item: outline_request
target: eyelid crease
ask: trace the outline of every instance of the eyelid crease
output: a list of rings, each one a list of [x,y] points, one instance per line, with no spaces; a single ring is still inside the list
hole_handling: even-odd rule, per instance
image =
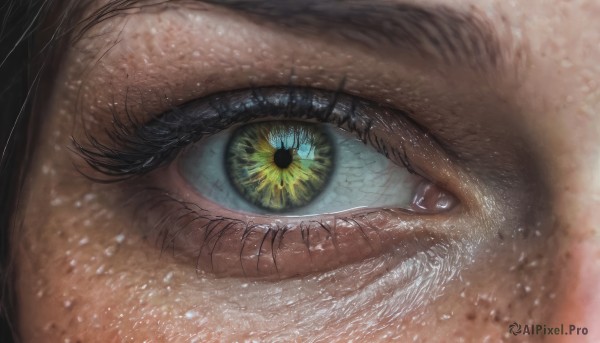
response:
[[[138,123],[129,113],[125,122],[114,114],[112,130],[107,131],[107,144],[89,134],[85,137],[88,143],[84,145],[73,139],[73,144],[76,151],[93,171],[101,173],[107,179],[98,179],[103,182],[113,182],[145,174],[171,161],[179,150],[202,138],[219,132],[233,125],[263,118],[313,120],[335,124],[357,134],[358,138],[373,145],[375,149],[387,157],[395,159],[411,172],[415,172],[402,146],[389,147],[384,140],[369,133],[379,105],[338,91],[324,91],[306,87],[286,86],[284,87],[265,87],[225,92],[202,98],[177,107],[145,124]],[[401,112],[398,117],[405,117]]]

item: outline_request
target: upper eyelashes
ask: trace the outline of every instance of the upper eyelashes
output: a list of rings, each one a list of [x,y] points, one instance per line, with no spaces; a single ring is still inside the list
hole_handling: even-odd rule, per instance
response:
[[[219,132],[233,125],[262,118],[311,120],[329,123],[345,128],[354,133],[363,141],[370,140],[371,145],[387,157],[391,154],[402,164],[412,171],[409,161],[402,148],[385,146],[384,142],[369,133],[374,119],[372,117],[378,106],[371,102],[338,92],[325,91],[301,87],[286,86],[288,87],[268,87],[226,92],[193,101],[176,108],[145,124],[140,124],[131,119],[127,121],[115,119],[113,130],[108,132],[108,142],[101,141],[90,135],[86,144],[74,140],[75,148],[91,168],[107,177],[107,181],[118,180],[147,173],[173,159],[179,150],[205,137]]]

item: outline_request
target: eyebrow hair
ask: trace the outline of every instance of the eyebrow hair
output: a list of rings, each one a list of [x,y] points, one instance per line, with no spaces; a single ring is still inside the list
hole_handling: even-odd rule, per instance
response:
[[[448,63],[457,63],[466,64],[472,67],[497,67],[501,54],[501,46],[490,22],[472,13],[466,13],[452,9],[446,6],[423,6],[412,4],[379,0],[282,0],[278,1],[262,0],[206,0],[202,2],[226,7],[233,10],[268,19],[271,22],[292,30],[303,31],[318,37],[327,35],[354,42],[371,49],[389,48],[395,52],[416,53],[421,57],[432,58]]]
[[[436,60],[452,65],[460,64],[480,70],[493,69],[502,63],[502,46],[493,24],[483,16],[472,10],[469,13],[441,5],[425,6],[387,0],[214,0],[188,0],[187,3],[204,3],[226,8],[253,19],[258,19],[260,24],[265,24],[262,19],[293,32],[311,35],[323,39],[335,39],[352,42],[377,51],[386,49],[395,53]],[[101,21],[112,18],[129,9],[157,5],[143,0],[112,0],[85,19],[81,34]],[[158,3],[163,4],[170,2],[177,3],[177,0],[165,0]]]

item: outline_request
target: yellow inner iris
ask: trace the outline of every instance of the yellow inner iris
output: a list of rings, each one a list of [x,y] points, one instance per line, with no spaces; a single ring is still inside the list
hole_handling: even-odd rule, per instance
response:
[[[241,194],[253,204],[267,209],[279,211],[299,207],[307,204],[320,194],[327,182],[331,171],[333,159],[333,148],[328,136],[321,126],[315,124],[287,121],[289,122],[265,122],[246,125],[237,131],[233,136],[228,149],[227,164],[231,180]]]

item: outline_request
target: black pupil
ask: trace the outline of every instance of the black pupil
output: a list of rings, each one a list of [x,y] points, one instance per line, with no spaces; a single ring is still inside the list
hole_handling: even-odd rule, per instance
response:
[[[280,168],[284,169],[288,167],[293,161],[292,149],[284,149],[283,147],[275,151],[274,157],[274,161],[276,165]]]

